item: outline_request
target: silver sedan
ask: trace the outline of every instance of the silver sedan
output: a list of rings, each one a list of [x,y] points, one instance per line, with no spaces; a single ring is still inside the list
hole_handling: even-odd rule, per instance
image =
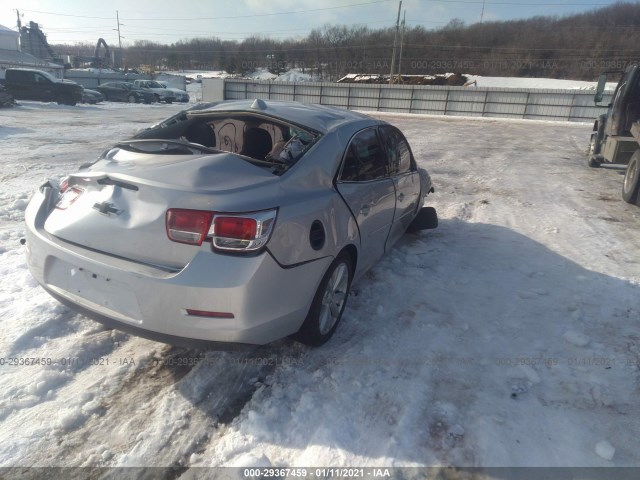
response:
[[[52,180],[39,187],[26,210],[27,237],[26,250],[29,268],[39,283],[58,300],[108,326],[167,343],[227,347],[236,344],[263,344],[291,335],[307,345],[322,345],[333,335],[342,317],[352,283],[372,266],[409,229],[435,228],[438,219],[433,208],[423,206],[426,195],[434,190],[428,173],[417,166],[407,140],[396,127],[358,113],[326,106],[256,100],[200,104],[115,145],[60,183]]]

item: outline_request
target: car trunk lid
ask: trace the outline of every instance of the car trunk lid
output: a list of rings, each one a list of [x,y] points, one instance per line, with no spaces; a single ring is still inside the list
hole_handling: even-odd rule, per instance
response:
[[[223,152],[209,155],[152,155],[120,151],[111,157],[100,160],[88,170],[69,177],[68,187],[57,206],[49,215],[45,223],[45,231],[59,238],[87,248],[144,263],[173,268],[183,268],[201,248],[210,248],[206,243],[201,247],[172,242],[166,233],[166,213],[169,208],[179,208],[212,211],[227,211],[237,204],[242,207],[242,199],[260,192],[266,208],[273,207],[269,203],[278,190],[279,178],[265,169],[255,166],[236,155]]]

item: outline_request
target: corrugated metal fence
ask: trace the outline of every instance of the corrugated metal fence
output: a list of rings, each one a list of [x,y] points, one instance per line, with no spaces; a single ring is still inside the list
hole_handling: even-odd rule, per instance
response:
[[[291,83],[237,79],[224,79],[224,99],[249,99],[256,98],[295,101],[337,106],[351,109],[406,113],[472,116],[588,122],[593,120],[604,111],[602,107],[595,106],[593,101],[594,91],[584,90],[564,90],[462,87],[408,85],[348,84],[326,83]],[[601,105],[608,105],[611,96],[611,92],[605,96]]]

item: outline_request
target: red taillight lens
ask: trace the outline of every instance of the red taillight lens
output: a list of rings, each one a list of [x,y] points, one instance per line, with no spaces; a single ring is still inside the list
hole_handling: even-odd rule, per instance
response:
[[[213,218],[213,222],[210,229],[209,234],[212,240],[212,244],[215,249],[229,251],[257,251],[264,247],[269,240],[272,233],[277,215],[277,209],[268,210],[248,213],[230,214],[216,213]]]
[[[166,216],[166,228],[169,239],[176,242],[197,245],[201,245],[211,224],[213,213],[199,210],[177,209],[168,209]]]
[[[242,217],[234,217],[216,216],[214,220],[214,229],[216,237],[229,238],[233,238],[241,240],[251,240],[255,238],[257,230],[257,222],[254,218]]]
[[[65,210],[77,200],[84,192],[83,188],[73,187],[71,188],[67,188],[61,195],[56,205],[57,209]]]

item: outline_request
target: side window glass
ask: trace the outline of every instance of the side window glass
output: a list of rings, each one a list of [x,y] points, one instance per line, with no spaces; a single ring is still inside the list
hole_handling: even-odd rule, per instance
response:
[[[354,136],[349,145],[345,158],[341,179],[343,181],[355,182],[360,181],[368,181],[386,177],[387,175],[387,162],[383,151],[380,145],[374,128],[370,128],[359,133]]]
[[[383,126],[380,129],[385,152],[389,161],[391,174],[394,175],[406,173],[412,170],[411,153],[407,142],[401,132],[394,127],[390,126]]]

